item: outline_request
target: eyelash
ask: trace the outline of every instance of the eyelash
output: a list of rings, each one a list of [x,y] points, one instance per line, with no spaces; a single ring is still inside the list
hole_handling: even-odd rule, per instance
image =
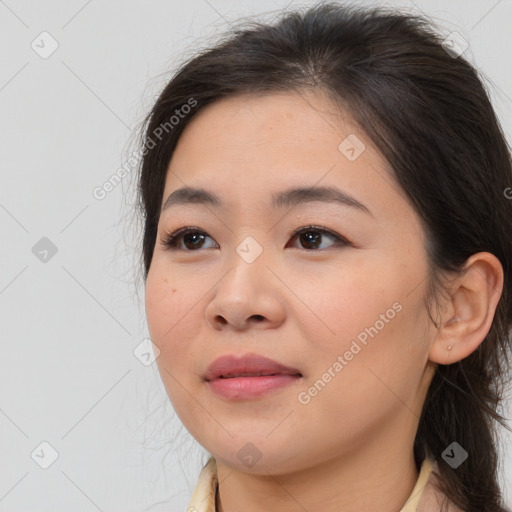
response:
[[[201,248],[194,250],[178,248],[178,245],[184,236],[191,233],[204,235],[211,238],[205,231],[194,227],[184,227],[172,233],[165,233],[160,242],[164,248],[164,250],[175,251],[181,250],[187,252],[198,252]],[[319,233],[323,235],[327,235],[334,239],[335,243],[330,247],[343,247],[351,244],[346,238],[345,238],[325,228],[318,226],[310,225],[297,229],[288,235],[293,238],[307,232]],[[310,252],[315,251],[322,251],[327,249],[308,249],[304,248],[303,250]]]

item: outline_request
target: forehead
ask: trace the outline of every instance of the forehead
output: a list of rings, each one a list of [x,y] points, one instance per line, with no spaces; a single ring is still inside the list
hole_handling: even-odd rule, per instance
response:
[[[252,202],[262,203],[261,198],[265,196],[270,207],[270,195],[294,187],[308,188],[316,185],[340,188],[364,204],[383,203],[399,205],[395,196],[405,196],[394,181],[389,166],[363,131],[353,120],[349,114],[343,111],[321,92],[296,93],[290,92],[254,96],[248,95],[225,98],[206,107],[191,120],[182,133],[168,167],[162,205],[173,191],[186,186],[207,189],[226,199],[227,204],[247,205]]]
[[[381,167],[386,165],[368,138],[347,113],[342,111],[323,93],[319,92],[287,92],[263,95],[247,95],[225,98],[207,106],[188,123],[180,137],[169,166],[175,170],[186,168],[189,175],[215,171],[219,178],[223,169],[229,170],[231,178],[237,169],[247,178],[247,172],[252,170],[251,175],[269,170],[274,172],[277,165],[283,173],[288,167],[298,173],[303,166],[311,170],[308,162],[303,165],[304,158],[318,160],[317,173],[321,174],[328,162],[328,168],[339,161],[342,155],[352,169],[358,166],[356,161],[349,162],[340,151],[340,146],[346,139],[360,141],[358,150],[364,147],[364,159],[373,161]]]
[[[181,136],[179,145],[186,146],[190,144],[209,143],[225,151],[239,152],[240,148],[251,146],[255,147],[264,146],[261,152],[262,158],[271,150],[281,146],[299,147],[304,151],[320,151],[332,146],[334,140],[343,140],[348,134],[358,131],[361,136],[361,131],[348,113],[343,111],[329,99],[327,95],[319,90],[314,92],[309,91],[299,92],[292,91],[261,95],[240,95],[222,99],[207,106],[194,117],[188,124]]]

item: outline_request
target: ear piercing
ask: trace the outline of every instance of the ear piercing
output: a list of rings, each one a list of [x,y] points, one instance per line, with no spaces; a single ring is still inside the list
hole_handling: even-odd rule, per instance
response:
[[[446,325],[449,326],[455,323],[456,321],[457,320],[453,319],[453,318],[449,320]],[[447,348],[448,351],[452,350],[452,345],[449,345]]]
[[[456,323],[456,319],[453,318],[449,320],[446,325],[447,326],[454,325],[452,324]],[[449,345],[447,348],[448,351],[452,350],[452,345]]]

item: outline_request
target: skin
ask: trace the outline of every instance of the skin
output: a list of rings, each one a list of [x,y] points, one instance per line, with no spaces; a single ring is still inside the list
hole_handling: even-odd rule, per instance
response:
[[[397,512],[409,497],[419,474],[413,458],[413,443],[424,398],[437,364],[450,364],[472,353],[488,332],[502,288],[503,274],[498,260],[487,252],[471,256],[464,276],[451,282],[450,297],[443,299],[439,330],[430,322],[424,303],[428,273],[424,233],[420,220],[389,171],[389,165],[347,114],[343,114],[319,91],[298,94],[294,92],[223,99],[200,112],[185,128],[169,165],[163,198],[184,185],[202,187],[218,195],[226,205],[222,209],[202,204],[175,205],[161,213],[154,253],[146,284],[146,311],[151,340],[161,350],[157,362],[165,388],[181,421],[198,442],[216,458],[219,481],[218,510],[225,512],[273,510],[291,511]],[[257,353],[301,370],[302,378],[288,386],[252,400],[228,400],[214,394],[201,376],[220,354]],[[303,203],[292,208],[272,209],[270,195],[294,186],[336,186],[369,207],[371,215],[351,207],[325,202]],[[402,308],[364,346],[307,404],[299,403],[298,394],[306,391],[347,351],[359,333],[374,325],[397,302]],[[199,248],[187,249],[182,240],[177,251],[166,250],[160,239],[186,225],[208,233]],[[338,247],[328,234],[322,234],[316,250],[304,238],[290,233],[309,224],[321,226],[349,240],[348,245]],[[351,133],[365,143],[365,150],[352,162],[337,146]],[[235,250],[250,235],[264,249],[260,256],[248,264]],[[256,446],[262,457],[250,468],[236,456],[248,441]]]

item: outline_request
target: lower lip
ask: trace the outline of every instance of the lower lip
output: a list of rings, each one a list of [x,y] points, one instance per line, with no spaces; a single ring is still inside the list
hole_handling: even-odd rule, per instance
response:
[[[267,393],[290,385],[300,379],[301,375],[295,375],[279,374],[277,375],[245,377],[218,378],[208,382],[213,392],[225,398],[236,400],[237,399],[250,399],[260,397]]]

